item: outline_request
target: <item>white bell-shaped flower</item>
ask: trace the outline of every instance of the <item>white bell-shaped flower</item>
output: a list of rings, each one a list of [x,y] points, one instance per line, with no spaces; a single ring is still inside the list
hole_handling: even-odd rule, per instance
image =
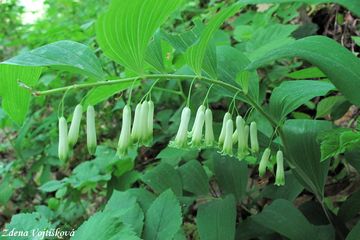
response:
[[[222,127],[219,138],[218,143],[219,143],[219,147],[223,147],[222,146],[224,143],[226,131],[226,125],[228,120],[231,119],[231,114],[228,112],[226,112],[223,119]]]
[[[192,132],[191,146],[194,147],[200,148],[202,144],[202,135],[205,119],[205,112],[201,110],[197,112],[196,120],[194,123],[194,124]]]
[[[266,148],[263,153],[262,157],[260,161],[258,170],[259,172],[259,176],[262,177],[265,175],[266,170],[269,160],[271,152],[270,148]]]
[[[186,107],[183,108],[181,116],[180,125],[177,134],[174,141],[170,142],[170,146],[172,146],[178,148],[182,148],[187,147],[187,141],[188,127],[191,115],[191,111],[190,108]]]
[[[68,143],[68,132],[66,119],[63,117],[61,117],[60,116],[58,125],[59,129],[59,138],[58,153],[59,159],[62,161],[66,161],[68,157],[69,146]]]
[[[213,130],[213,119],[212,112],[208,107],[205,112],[205,145],[208,146],[213,146],[215,142],[215,140]]]
[[[251,152],[254,153],[258,153],[259,151],[258,135],[257,132],[257,126],[256,122],[251,122],[250,127],[250,136]]]
[[[140,103],[139,102],[136,106],[135,111],[133,124],[131,134],[131,138],[134,143],[138,142],[141,138],[141,108],[142,104]]]
[[[246,154],[247,150],[247,138],[245,128],[245,123],[244,119],[240,116],[237,116],[236,121],[237,134],[238,140],[237,138],[238,146],[238,156],[241,160]]]
[[[234,143],[235,145],[238,141],[238,132],[236,128],[232,136],[233,145]]]
[[[80,126],[82,115],[83,108],[81,104],[78,104],[75,108],[72,119],[68,135],[69,147],[72,147],[77,143],[79,135]]]
[[[285,175],[284,170],[283,157],[283,153],[280,149],[277,153],[276,158],[276,162],[277,166],[276,171],[275,185],[280,186],[286,185],[285,184]]]
[[[87,111],[87,118],[86,122],[87,132],[87,144],[88,150],[91,155],[94,155],[96,151],[97,143],[96,129],[95,122],[95,110],[93,106],[88,106]]]
[[[141,143],[145,145],[147,145],[148,139],[148,122],[149,106],[147,101],[145,101],[141,104],[140,119],[140,135]]]
[[[148,101],[148,107],[149,105],[148,114],[148,129],[147,136],[146,138],[149,143],[151,143],[153,138],[153,130],[154,114],[154,104],[152,100]]]
[[[189,137],[191,137],[194,131],[195,127],[196,126],[198,121],[199,121],[199,116],[200,112],[204,112],[205,111],[205,107],[204,105],[200,105],[197,110],[195,117],[195,118],[192,129],[188,134]]]
[[[222,153],[225,154],[232,156],[233,154],[233,144],[232,140],[233,130],[233,121],[230,119],[228,119],[226,123],[225,132],[225,137],[223,146]]]
[[[120,136],[119,138],[117,152],[119,156],[123,156],[127,154],[128,149],[131,143],[131,109],[129,105],[126,105],[123,110],[122,119],[122,126]]]

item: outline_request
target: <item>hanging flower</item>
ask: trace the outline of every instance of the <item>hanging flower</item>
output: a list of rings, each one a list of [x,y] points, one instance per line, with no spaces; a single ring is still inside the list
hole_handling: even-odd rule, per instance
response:
[[[145,101],[141,104],[140,117],[140,128],[139,132],[141,143],[145,145],[148,145],[148,122],[149,106],[147,101]]]
[[[277,165],[276,172],[275,185],[280,186],[286,185],[285,184],[284,166],[283,163],[283,153],[280,149],[277,153],[276,158]]]
[[[236,128],[232,136],[232,140],[233,144],[236,144],[238,141],[238,132]]]
[[[259,172],[259,176],[262,177],[265,175],[266,170],[267,166],[270,156],[271,152],[270,148],[266,148],[264,151],[264,152],[260,161],[258,170]]]
[[[151,143],[153,138],[153,132],[154,110],[154,104],[151,100],[149,101],[148,102],[149,109],[148,112],[148,122],[147,135],[146,139],[147,139],[149,143]]]
[[[88,106],[87,111],[87,119],[86,124],[87,122],[87,144],[88,150],[91,155],[94,155],[96,151],[97,143],[96,131],[95,120],[95,110],[93,106]]]
[[[258,153],[259,149],[258,139],[257,132],[257,126],[256,122],[251,122],[250,127],[250,135],[251,151],[254,153]]]
[[[226,131],[226,125],[228,120],[231,119],[231,114],[228,112],[226,112],[223,119],[222,129],[221,130],[218,142],[219,143],[219,147],[223,147],[222,146],[224,143]]]
[[[248,148],[249,150],[248,140],[249,142],[249,135],[250,129],[249,125],[245,125],[244,131],[245,133],[245,138],[244,136],[245,142],[245,150],[247,151]]]
[[[212,112],[210,109],[206,109],[205,114],[205,145],[208,146],[213,146],[215,141],[213,130],[213,119]]]
[[[138,142],[140,140],[141,136],[141,117],[140,119],[141,111],[141,103],[138,103],[136,106],[135,111],[133,124],[131,134],[131,138],[133,142]]]
[[[232,140],[233,130],[233,121],[230,119],[228,119],[226,123],[225,133],[225,137],[223,146],[222,153],[225,154],[232,156],[233,154],[233,144]]]
[[[197,124],[199,120],[199,116],[200,112],[204,112],[205,111],[205,107],[204,105],[200,105],[198,109],[197,110],[195,118],[192,129],[188,134],[189,138],[190,137],[192,136],[195,129],[195,127]]]
[[[247,140],[245,123],[244,119],[240,116],[237,116],[236,121],[237,134],[238,150],[238,156],[241,160],[247,153]]]
[[[72,147],[77,143],[79,135],[79,132],[82,115],[83,108],[81,104],[78,104],[75,108],[68,135],[69,146]]]
[[[131,132],[130,134],[131,128],[131,109],[129,105],[126,105],[123,110],[122,119],[122,126],[120,136],[119,138],[117,152],[119,156],[123,156],[127,154],[128,149],[131,143]]]
[[[180,124],[177,134],[174,141],[170,142],[170,146],[172,146],[178,148],[182,148],[187,147],[187,139],[188,127],[191,115],[191,111],[188,107],[184,107],[184,108],[182,111],[181,117]]]
[[[58,126],[59,128],[59,138],[58,153],[59,159],[64,162],[67,160],[68,156],[69,147],[68,144],[68,132],[66,119],[64,117],[60,117]]]
[[[193,147],[197,147],[197,148],[201,147],[202,135],[203,128],[205,120],[205,114],[204,109],[203,111],[200,105],[199,109],[201,108],[200,112],[198,109],[194,124],[192,132],[192,136],[191,145]]]

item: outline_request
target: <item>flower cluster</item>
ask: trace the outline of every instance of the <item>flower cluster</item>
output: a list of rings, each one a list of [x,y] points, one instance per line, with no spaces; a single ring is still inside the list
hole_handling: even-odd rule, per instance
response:
[[[180,124],[178,131],[174,140],[170,142],[170,146],[178,148],[194,147],[199,149],[205,147],[218,146],[221,150],[220,152],[225,155],[234,156],[234,144],[238,144],[236,155],[238,158],[242,159],[247,156],[250,152],[255,154],[259,152],[259,147],[257,135],[257,127],[255,122],[252,122],[249,127],[241,116],[237,116],[235,122],[236,128],[234,132],[234,123],[232,119],[232,116],[229,112],[225,113],[221,130],[217,145],[216,143],[213,130],[213,117],[211,109],[207,108],[202,104],[197,110],[194,122],[191,131],[188,132],[191,114],[191,110],[187,107],[183,108],[181,116]],[[249,150],[249,135],[250,137],[251,148]],[[203,130],[205,127],[205,134],[203,134]]]
[[[60,161],[66,161],[70,155],[70,149],[77,143],[79,136],[80,125],[82,117],[83,107],[79,103],[75,108],[70,126],[69,132],[68,127],[66,119],[63,116],[59,118],[59,137],[58,154]],[[91,155],[95,154],[97,143],[96,131],[95,122],[95,110],[93,106],[88,106],[86,116],[86,124],[87,144],[88,150]]]
[[[276,166],[277,164],[276,172],[275,185],[280,186],[286,185],[285,184],[285,177],[283,159],[283,152],[280,150],[278,150],[276,156]],[[262,157],[260,161],[258,170],[259,172],[259,176],[262,177],[264,176],[267,168],[269,164],[269,160],[271,153],[271,152],[270,148],[266,148],[263,153]]]

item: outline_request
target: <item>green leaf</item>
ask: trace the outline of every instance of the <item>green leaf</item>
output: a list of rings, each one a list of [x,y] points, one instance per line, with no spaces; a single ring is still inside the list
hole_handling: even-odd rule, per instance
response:
[[[333,3],[337,3],[343,6],[357,15],[360,16],[360,2],[356,0],[241,0],[242,3],[253,4],[272,3],[281,3],[300,2],[310,4]]]
[[[314,239],[324,239],[322,240],[334,239],[334,233],[332,229],[315,226],[311,224],[299,210],[294,207],[292,203],[286,200],[282,199],[275,200],[271,205],[264,208],[264,210],[260,213],[251,217],[251,219],[260,225],[264,226],[288,238],[293,240]]]
[[[214,159],[214,168],[215,176],[219,185],[221,191],[226,194],[233,194],[236,198],[237,201],[241,201],[241,199],[245,196],[248,180],[248,169],[247,165],[244,161],[240,161],[236,158],[222,156],[222,157]]]
[[[36,213],[32,213],[18,214],[13,216],[10,223],[6,224],[5,228],[9,231],[13,230],[27,232],[27,236],[23,236],[25,237],[20,236],[2,237],[2,239],[7,240],[39,240],[44,239],[40,236],[42,235],[37,235],[33,236],[33,230],[36,229],[42,230],[47,229],[52,229],[53,227],[49,221],[42,215],[40,213],[34,212]],[[2,231],[2,235],[4,234],[5,236],[5,232]]]
[[[76,231],[74,237],[71,238],[71,240],[98,239],[96,240],[115,240],[119,239],[134,240],[140,240],[140,238],[136,236],[135,232],[127,224],[123,223],[122,218],[118,217],[117,213],[112,211],[105,211],[103,212],[99,212],[95,214],[82,224]]]
[[[338,212],[338,216],[342,221],[346,222],[350,220],[355,217],[360,210],[360,190],[351,194],[346,200],[340,207]]]
[[[123,223],[127,224],[132,227],[132,228],[137,234],[140,238],[143,228],[144,214],[137,201],[136,197],[127,192],[114,191],[111,197],[105,207],[104,211],[111,211],[115,213],[121,219]]]
[[[271,96],[270,101],[270,110],[272,115],[276,117],[278,121],[283,120],[288,114],[296,109],[308,101],[317,96],[321,96],[325,95],[330,91],[334,89],[334,86],[330,83],[320,81],[302,80],[295,81],[286,81],[282,83],[279,87],[275,88]]]
[[[182,184],[180,174],[170,165],[166,163],[160,163],[159,165],[152,169],[148,170],[142,178],[143,181],[152,188],[155,192],[160,193],[170,188],[174,193],[178,196],[182,195]]]
[[[327,77],[325,75],[319,68],[315,67],[309,67],[311,68],[307,68],[296,71],[288,74],[287,77],[295,79],[311,79]]]
[[[192,68],[197,75],[201,75],[201,71],[204,63],[205,54],[209,43],[215,33],[226,19],[233,15],[239,10],[241,6],[238,2],[232,5],[223,9],[211,19],[205,28],[202,32],[198,41],[198,42],[188,49],[186,53],[186,58],[188,63]]]
[[[44,184],[39,188],[41,191],[48,192],[53,192],[63,187],[64,185],[65,187],[66,181],[51,180],[53,181],[49,181]]]
[[[292,170],[297,177],[300,183],[302,184],[320,198],[322,198],[324,194],[324,186],[328,171],[329,165],[329,161],[320,162],[320,146],[317,140],[317,138],[321,132],[328,131],[332,128],[332,122],[311,120],[289,120],[285,122],[283,130],[283,136],[284,144],[286,144],[286,148],[285,157],[293,168]]]
[[[197,213],[196,220],[197,225],[200,237],[201,240],[216,240],[235,239],[236,210],[235,198],[231,195],[227,195],[224,199],[216,199],[208,203],[199,206]]]
[[[133,82],[123,82],[125,83],[120,83],[112,85],[104,86],[97,87],[90,90],[87,94],[83,102],[84,109],[85,109],[90,105],[95,105],[101,102],[106,100],[116,94],[127,89],[132,86]],[[135,81],[134,86],[135,87],[139,85],[141,81]]]
[[[346,240],[358,240],[358,239],[360,235],[360,221],[358,221],[358,223],[354,226],[352,230],[348,235],[346,238]]]
[[[113,0],[110,5],[108,11],[100,16],[97,21],[96,28],[96,34],[98,43],[105,54],[111,59],[140,74],[143,73],[147,48],[151,39],[159,27],[167,20],[171,13],[178,9],[184,0],[149,0],[145,1],[141,0]]]
[[[165,147],[157,156],[157,158],[161,159],[161,163],[162,162],[175,166],[182,160],[188,160],[196,158],[198,154],[198,153],[197,149],[196,151],[185,149],[181,149],[169,147]]]
[[[30,87],[34,86],[39,78],[42,71],[42,67],[26,67],[14,65],[0,64],[0,95],[2,98],[2,106],[3,110],[7,113],[12,120],[20,126],[24,121],[29,107],[31,94],[27,89],[20,87],[19,81],[25,84]]]
[[[298,40],[293,43],[272,51],[259,59],[255,60],[249,67],[250,69],[254,69],[264,65],[269,62],[286,57],[299,57],[313,64],[326,74],[339,91],[342,92],[347,99],[354,104],[360,105],[360,96],[358,93],[360,90],[360,60],[349,51],[333,40],[322,36],[311,36],[313,37],[308,37]]]
[[[295,176],[289,171],[285,173],[285,181],[287,183],[283,186],[267,185],[261,193],[261,198],[269,198],[274,200],[280,198],[285,199],[290,201],[294,201],[297,197],[303,190],[304,189],[302,185],[298,182]]]
[[[145,240],[167,240],[172,239],[179,230],[182,222],[181,210],[179,202],[176,197],[171,190],[167,190],[160,195],[152,204],[148,210],[146,214],[145,226],[144,237]]]
[[[318,104],[317,109],[316,118],[323,117],[327,115],[331,114],[332,110],[335,106],[344,102],[345,102],[345,98],[342,96],[331,96],[321,100]]]
[[[354,41],[356,45],[360,46],[360,37],[356,36],[352,36],[352,40]]]
[[[75,42],[67,40],[63,40],[49,44],[21,54],[3,62],[4,64],[8,64],[21,66],[44,67],[49,67],[56,69],[79,73],[98,80],[103,80],[104,74],[99,61],[93,51],[88,46]]]
[[[243,90],[244,94],[248,94],[249,86],[250,74],[251,73],[245,70],[243,71],[241,71],[238,75],[237,73],[236,80],[239,84],[240,85],[242,90]]]
[[[183,165],[178,169],[180,173],[182,180],[184,190],[193,193],[197,195],[204,195],[208,194],[209,190],[208,178],[205,171],[202,166],[199,162],[195,160],[192,160]]]

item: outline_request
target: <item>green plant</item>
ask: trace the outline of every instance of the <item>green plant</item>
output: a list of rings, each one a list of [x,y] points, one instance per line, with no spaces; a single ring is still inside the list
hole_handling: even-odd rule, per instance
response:
[[[355,193],[336,209],[325,193],[326,178],[343,157],[358,169],[359,165],[353,156],[359,156],[359,128],[352,128],[354,121],[345,129],[336,128],[330,120],[304,119],[293,113],[302,107],[315,108],[313,98],[336,97],[336,103],[319,103],[317,107],[329,104],[331,110],[336,104],[349,103],[360,106],[360,61],[348,50],[329,38],[322,36],[307,36],[296,40],[293,33],[300,26],[288,24],[292,18],[279,21],[275,13],[293,16],[300,5],[292,3],[271,6],[263,13],[254,12],[246,6],[247,1],[230,1],[226,3],[210,3],[204,22],[193,20],[193,29],[185,30],[186,22],[180,13],[192,12],[192,3],[179,0],[112,0],[106,11],[102,12],[95,22],[96,40],[102,55],[87,45],[67,40],[58,41],[18,55],[0,63],[2,108],[24,135],[44,132],[45,127],[31,128],[28,112],[30,101],[39,101],[58,96],[50,105],[58,107],[58,116],[46,113],[51,131],[45,139],[51,142],[47,152],[31,159],[39,163],[37,181],[40,193],[48,197],[47,205],[37,209],[22,220],[16,214],[6,226],[26,230],[33,228],[73,227],[77,229],[72,239],[194,239],[251,239],[255,238],[322,239],[350,239],[358,236],[359,223],[350,231],[350,220],[358,220],[349,205],[360,197]],[[75,78],[76,83],[48,88],[38,79],[45,72],[65,72]],[[45,176],[51,169],[43,155],[49,156],[61,173],[55,178]],[[291,203],[302,193],[314,199],[298,208]],[[72,105],[76,105],[68,133],[66,115]],[[86,131],[82,131],[81,118],[83,109],[87,109],[86,118]],[[358,14],[357,2],[336,1],[345,6],[355,6],[354,11]],[[82,132],[86,132],[88,156],[83,149]],[[299,67],[307,67],[299,58],[317,67],[298,71]],[[264,186],[254,183],[259,177],[272,183]],[[81,218],[89,208],[94,208],[90,217],[86,220]],[[52,146],[58,146],[59,163],[53,155]],[[330,111],[323,108],[315,114],[320,118]],[[16,185],[11,177],[3,177],[10,187]],[[299,1],[255,1],[259,3],[295,2]],[[264,206],[258,203],[263,199],[273,199]],[[50,127],[58,120],[59,132]],[[315,4],[326,1],[300,1]],[[9,196],[3,194],[3,202],[7,202]],[[318,212],[318,217],[311,217],[311,212]],[[92,200],[94,196],[100,198],[100,203]],[[10,172],[11,165],[1,171]],[[298,80],[281,79],[289,76]],[[18,151],[19,158],[27,159]]]

